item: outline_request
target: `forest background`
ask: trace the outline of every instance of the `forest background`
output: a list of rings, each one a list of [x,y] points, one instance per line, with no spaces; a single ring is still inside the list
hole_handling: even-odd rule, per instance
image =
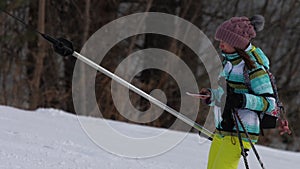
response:
[[[75,49],[79,51],[92,34],[106,24],[118,18],[139,12],[163,12],[181,17],[192,23],[204,32],[218,50],[218,44],[214,39],[214,34],[218,25],[233,16],[246,16],[250,17],[256,14],[264,15],[266,21],[264,30],[258,33],[253,44],[263,49],[270,60],[271,70],[276,78],[280,96],[285,106],[290,124],[293,130],[293,136],[280,136],[276,130],[265,130],[265,136],[261,137],[259,144],[294,151],[300,151],[300,107],[300,59],[299,55],[300,47],[300,0],[199,0],[74,0],[0,0],[0,7],[23,20],[32,27],[40,31],[56,37],[63,37],[72,41]],[[71,113],[75,113],[72,96],[72,76],[76,59],[71,56],[67,57],[62,57],[54,53],[50,45],[36,34],[3,13],[0,13],[0,104],[31,110],[43,107],[62,109]],[[144,34],[131,37],[123,40],[112,48],[102,61],[100,65],[113,72],[121,61],[135,51],[148,48],[158,48],[167,50],[174,53],[186,63],[195,75],[199,89],[210,86],[207,73],[202,62],[185,44],[166,36],[151,34]],[[149,93],[154,89],[160,89],[165,92],[168,100],[167,104],[178,111],[180,103],[180,91],[174,80],[167,73],[151,69],[140,73],[131,83]],[[104,118],[133,123],[121,115],[114,105],[111,94],[111,79],[98,72],[95,82],[95,87],[98,105]],[[167,128],[174,123],[176,117],[164,112],[159,118],[151,122],[142,124],[151,126]],[[131,93],[130,100],[137,109],[143,111],[149,108],[149,102],[137,95]],[[201,105],[197,122],[203,124],[209,111],[207,106]],[[99,117],[93,110],[87,112],[83,115]]]

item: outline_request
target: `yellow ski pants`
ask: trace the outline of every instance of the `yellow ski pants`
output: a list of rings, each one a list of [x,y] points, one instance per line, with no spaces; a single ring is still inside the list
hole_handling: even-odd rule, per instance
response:
[[[241,155],[241,149],[238,137],[236,136],[227,136],[223,137],[217,134],[215,134],[210,149],[208,163],[207,169],[237,169]],[[245,149],[249,149],[250,151],[251,146],[252,145],[248,142],[243,141],[243,145]]]

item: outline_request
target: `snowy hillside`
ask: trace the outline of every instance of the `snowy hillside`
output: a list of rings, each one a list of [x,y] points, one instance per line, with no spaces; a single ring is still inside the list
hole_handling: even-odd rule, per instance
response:
[[[116,128],[122,128],[125,132],[143,135],[154,133],[158,133],[165,129],[158,129],[99,119],[84,117],[78,117],[58,110],[50,109],[40,109],[36,111],[26,111],[4,106],[0,106],[0,169],[202,169],[206,168],[207,158],[210,142],[207,141],[203,143],[196,134],[188,134],[185,139],[171,150],[157,156],[141,159],[134,159],[117,156],[102,149],[94,143],[87,135],[81,127],[78,118],[99,123],[107,122],[112,126],[117,126]],[[289,168],[294,169],[299,168],[300,153],[288,152],[257,146],[259,152],[266,167],[274,169]],[[251,169],[260,168],[252,151],[249,158]],[[242,161],[239,168],[244,168]]]

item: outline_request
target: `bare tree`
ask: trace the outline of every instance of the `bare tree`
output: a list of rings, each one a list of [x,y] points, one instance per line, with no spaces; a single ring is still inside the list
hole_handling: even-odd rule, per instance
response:
[[[214,34],[217,26],[226,20],[234,16],[252,16],[257,13],[264,16],[266,21],[264,30],[257,33],[257,36],[252,43],[263,50],[270,59],[271,69],[277,79],[280,95],[286,107],[294,133],[295,138],[291,139],[277,136],[275,131],[267,131],[266,136],[261,138],[261,144],[270,145],[278,144],[273,140],[285,141],[284,148],[298,150],[300,146],[296,144],[300,134],[299,130],[300,126],[297,122],[300,117],[298,105],[300,104],[299,90],[300,82],[299,74],[300,70],[298,53],[300,44],[300,19],[299,0],[263,0],[259,1],[221,0],[196,1],[188,0],[114,0],[110,1],[100,0],[90,0],[48,1],[44,0],[26,1],[18,1],[2,0],[0,6],[20,18],[33,27],[37,27],[39,31],[47,33],[56,37],[64,37],[71,40],[76,50],[80,50],[83,45],[92,34],[104,25],[117,18],[138,12],[162,12],[179,16],[191,22],[204,32],[217,49],[217,43],[214,39]],[[27,109],[35,109],[39,107],[52,107],[62,109],[75,114],[72,99],[72,85],[73,71],[76,59],[72,57],[63,57],[56,55],[46,42],[31,31],[5,15],[1,13],[0,20],[1,55],[0,60],[0,103]],[[121,61],[134,51],[146,48],[161,48],[174,53],[188,65],[194,74],[200,88],[210,86],[208,76],[203,64],[187,46],[174,39],[159,35],[148,34],[131,37],[123,40],[109,51],[101,63],[102,66],[113,72]],[[133,79],[132,83],[147,92],[157,88],[163,90],[168,98],[168,105],[178,110],[180,103],[179,91],[175,81],[167,74],[156,70],[146,70]],[[98,105],[101,110],[103,117],[123,121],[129,121],[116,110],[111,95],[111,79],[98,72],[94,84],[86,84],[83,74],[80,84],[88,89],[90,85],[95,85]],[[175,119],[172,115],[165,113],[155,121],[145,124],[163,127],[169,127]],[[136,94],[130,93],[131,102],[138,109],[146,111],[149,107],[149,102]],[[208,108],[200,110],[197,121],[203,123]],[[88,116],[98,116],[94,110],[82,110]],[[89,100],[85,96],[85,91],[81,91],[83,100]]]
[[[31,96],[30,109],[36,109],[39,105],[42,98],[41,97],[40,84],[41,86],[41,78],[43,71],[44,63],[44,59],[46,55],[45,50],[46,52],[46,45],[47,45],[44,39],[40,36],[38,38],[38,51],[35,55],[34,53],[35,65],[35,69],[33,75],[33,77],[30,83],[31,89]],[[45,32],[45,11],[46,5],[45,0],[39,0],[38,17],[38,31],[43,32]]]

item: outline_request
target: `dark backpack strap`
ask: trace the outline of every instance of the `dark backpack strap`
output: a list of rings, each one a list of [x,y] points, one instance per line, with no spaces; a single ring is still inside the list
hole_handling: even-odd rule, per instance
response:
[[[254,94],[253,89],[252,91],[250,79],[247,66],[244,66],[243,72],[244,80],[245,80],[245,84],[249,92],[249,94]],[[256,112],[259,119],[259,122],[260,132],[263,137],[264,135],[263,129],[261,123],[262,125],[262,119],[260,115],[261,115],[261,112]]]
[[[263,137],[264,135],[264,133],[263,128],[261,124],[262,124],[262,119],[260,115],[261,115],[261,112],[257,112],[258,118],[259,118],[259,122],[260,126],[259,124],[260,130],[262,132],[260,132]]]
[[[250,94],[254,94],[254,93],[251,87],[250,76],[249,75],[247,66],[245,65],[243,70],[243,74],[245,82],[245,84]]]

